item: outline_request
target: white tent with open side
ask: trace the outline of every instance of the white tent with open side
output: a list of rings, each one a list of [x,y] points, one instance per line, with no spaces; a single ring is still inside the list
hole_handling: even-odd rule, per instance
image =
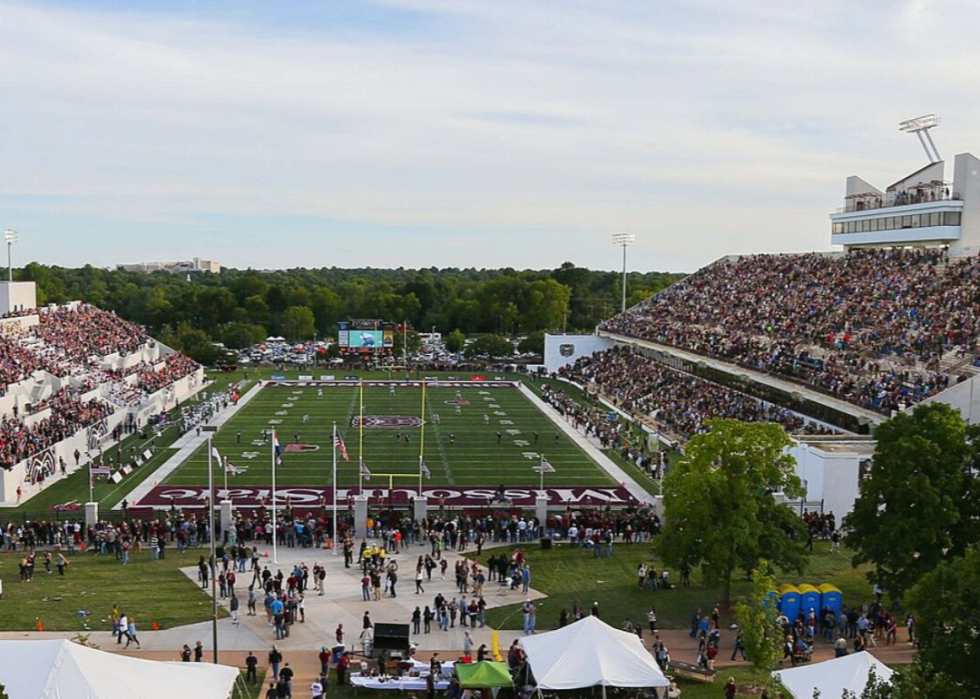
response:
[[[859,697],[864,690],[872,668],[877,678],[887,681],[891,679],[893,671],[868,652],[857,652],[838,658],[774,672],[773,676],[780,680],[785,688],[797,699],[811,699],[815,688],[819,690],[822,697],[833,698],[841,697],[845,688]]]
[[[523,637],[520,641],[539,689],[562,690],[596,686],[657,688],[669,686],[669,682],[637,635],[613,628],[596,617],[590,616],[563,628],[543,634]]]
[[[202,663],[160,662],[106,652],[64,640],[10,640],[0,642],[0,681],[10,699],[172,699],[176,697],[194,697],[198,699],[227,699],[231,695],[239,676],[238,668]]]

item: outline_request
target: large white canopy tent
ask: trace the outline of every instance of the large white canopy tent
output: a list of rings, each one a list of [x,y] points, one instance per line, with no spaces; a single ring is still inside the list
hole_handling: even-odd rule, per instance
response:
[[[811,699],[816,688],[822,697],[832,698],[841,697],[845,688],[859,697],[864,690],[872,668],[878,678],[887,681],[891,679],[893,671],[868,652],[860,652],[826,661],[774,672],[773,674],[796,699]]]
[[[238,668],[201,663],[162,662],[115,654],[84,646],[65,640],[0,640],[0,681],[10,699],[172,699],[176,697],[194,697],[198,699],[226,699],[231,695],[239,676]]]
[[[562,690],[598,686],[650,688],[669,687],[669,682],[637,635],[615,629],[594,616],[589,616],[564,628],[543,634],[523,637],[520,641],[539,689]]]

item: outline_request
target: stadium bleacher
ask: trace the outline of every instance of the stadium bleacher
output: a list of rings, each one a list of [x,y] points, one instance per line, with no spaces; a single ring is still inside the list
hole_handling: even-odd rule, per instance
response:
[[[86,304],[72,304],[67,306],[50,307],[27,313],[8,314],[7,318],[20,318],[37,314],[37,324],[4,323],[0,328],[0,384],[3,396],[15,388],[25,400],[15,401],[0,419],[0,466],[9,469],[22,460],[36,454],[102,420],[121,407],[137,407],[152,394],[197,370],[200,365],[176,351],[162,356],[155,352],[146,353],[146,358],[127,366],[127,358],[156,344],[141,328],[111,313]],[[26,420],[43,411],[51,411],[41,419]],[[90,393],[97,389],[99,394],[93,397]]]
[[[693,352],[791,380],[885,415],[936,394],[958,379],[950,372],[948,357],[958,358],[957,367],[975,363],[980,322],[976,307],[980,299],[980,264],[977,257],[949,260],[946,249],[878,248],[837,254],[757,255],[721,259],[605,323],[602,330]]]
[[[707,430],[706,421],[711,418],[729,418],[752,422],[776,422],[792,433],[829,434],[832,430],[777,406],[765,403],[753,397],[672,368],[622,347],[616,347],[581,358],[560,370],[558,375],[586,386],[593,384],[621,409],[635,416],[645,416],[654,420],[662,430],[673,437],[685,440]]]

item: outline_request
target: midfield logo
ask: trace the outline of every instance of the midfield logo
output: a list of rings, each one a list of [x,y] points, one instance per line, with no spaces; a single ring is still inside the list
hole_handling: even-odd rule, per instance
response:
[[[398,415],[365,415],[363,418],[363,427],[366,429],[377,429],[406,428],[419,427],[423,424],[421,418],[416,416]],[[352,427],[361,427],[361,416],[354,416],[350,423]]]

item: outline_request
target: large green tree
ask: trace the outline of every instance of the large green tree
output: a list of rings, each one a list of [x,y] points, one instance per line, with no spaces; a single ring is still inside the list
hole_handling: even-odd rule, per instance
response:
[[[490,334],[480,336],[465,348],[465,355],[468,357],[474,357],[485,356],[491,358],[505,358],[512,357],[514,353],[514,346],[505,336]]]
[[[444,342],[447,351],[454,353],[462,351],[465,345],[466,336],[457,328],[446,335]]]
[[[961,556],[944,560],[923,576],[910,592],[909,606],[917,612],[917,632],[920,643],[920,660],[927,675],[943,677],[965,697],[980,697],[980,571],[980,543]]]
[[[283,312],[282,319],[282,329],[287,339],[294,340],[301,340],[311,338],[315,330],[315,320],[313,312],[307,306],[290,306]]]
[[[731,604],[731,580],[738,570],[751,571],[764,557],[779,569],[802,572],[806,561],[801,521],[789,507],[777,500],[776,492],[791,498],[802,497],[804,491],[794,468],[794,459],[785,452],[792,443],[781,425],[769,423],[749,423],[725,419],[708,420],[710,432],[694,436],[686,445],[684,457],[670,471],[663,482],[665,525],[655,547],[667,564],[676,567],[700,567],[707,583],[722,585],[725,605]]]
[[[980,427],[966,425],[958,411],[945,404],[935,403],[916,407],[911,413],[902,413],[880,425],[874,433],[877,444],[870,475],[862,481],[860,494],[852,512],[843,521],[848,532],[845,541],[855,552],[854,565],[869,563],[875,568],[868,576],[897,598],[949,556],[961,556],[968,546],[980,540],[980,492],[977,485],[978,443]]]
[[[777,620],[778,616],[775,601],[770,595],[777,589],[771,567],[767,560],[761,560],[752,573],[752,592],[738,601],[734,609],[734,615],[742,636],[745,656],[752,666],[753,681],[757,684],[768,684],[772,672],[781,655],[782,647],[782,630]]]

